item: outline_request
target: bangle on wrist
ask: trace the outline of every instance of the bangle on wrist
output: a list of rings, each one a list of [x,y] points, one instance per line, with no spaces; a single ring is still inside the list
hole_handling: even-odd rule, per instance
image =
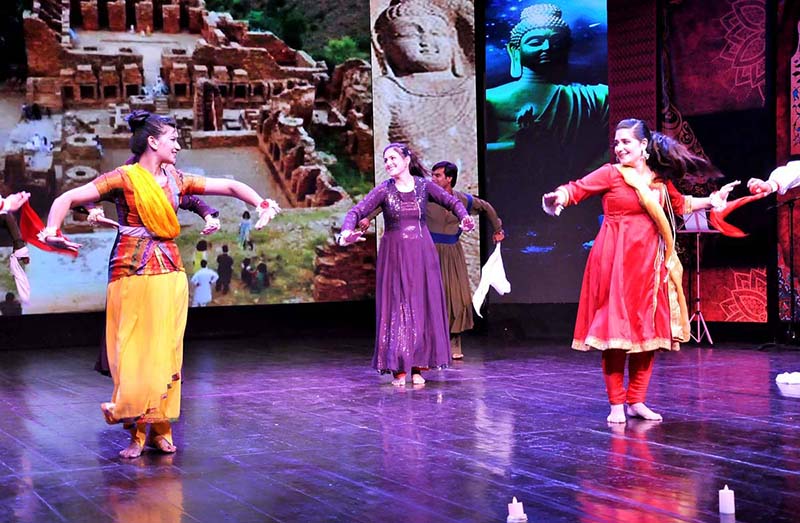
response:
[[[61,236],[61,230],[55,227],[45,227],[37,234],[37,238],[43,243],[47,243],[47,238],[54,236]]]

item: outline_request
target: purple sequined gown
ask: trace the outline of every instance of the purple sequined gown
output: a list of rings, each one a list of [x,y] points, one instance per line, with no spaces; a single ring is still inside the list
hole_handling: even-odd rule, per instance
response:
[[[450,351],[448,321],[438,256],[426,224],[425,211],[426,203],[430,200],[451,210],[461,219],[467,216],[466,209],[457,199],[431,181],[415,176],[415,189],[406,193],[398,191],[393,180],[389,179],[376,187],[358,204],[347,213],[343,225],[343,230],[353,230],[357,222],[380,206],[384,216],[385,232],[380,245],[377,262],[376,303],[376,339],[373,367],[382,372],[395,371],[410,372],[412,367],[442,367],[450,362]]]

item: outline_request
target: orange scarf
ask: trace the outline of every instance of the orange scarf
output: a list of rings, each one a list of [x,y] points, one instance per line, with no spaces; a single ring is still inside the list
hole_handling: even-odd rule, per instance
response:
[[[637,175],[633,168],[615,165],[627,184],[635,189],[641,205],[648,213],[656,225],[664,245],[663,259],[669,275],[668,284],[668,289],[672,335],[673,341],[686,342],[690,339],[690,330],[687,304],[683,291],[682,283],[683,269],[675,249],[675,240],[672,227],[663,207],[657,198],[653,196],[649,186]],[[654,301],[657,300],[658,287],[660,283],[659,271],[656,272]],[[661,192],[666,197],[666,190]]]
[[[121,167],[127,175],[133,187],[136,206],[139,215],[145,227],[151,232],[154,237],[165,239],[174,239],[180,232],[180,227],[175,210],[169,202],[163,190],[158,184],[152,174],[138,163]]]

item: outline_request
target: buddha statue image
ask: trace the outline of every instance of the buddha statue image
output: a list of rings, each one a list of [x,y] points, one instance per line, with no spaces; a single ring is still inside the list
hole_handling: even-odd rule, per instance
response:
[[[486,91],[487,127],[487,150],[513,149],[517,145],[526,147],[546,144],[549,151],[555,145],[561,150],[575,146],[584,138],[599,134],[607,135],[608,117],[608,86],[602,85],[564,84],[563,79],[567,70],[572,31],[562,17],[562,11],[557,5],[547,3],[531,5],[522,11],[520,21],[513,28],[506,48],[510,61],[510,76],[515,80]],[[605,137],[600,144],[604,152],[608,150]]]
[[[486,90],[485,102],[486,180],[487,196],[498,209],[502,209],[507,237],[503,245],[507,273],[514,282],[516,295],[499,300],[526,300],[546,302],[576,301],[589,244],[596,234],[601,211],[599,203],[588,202],[555,220],[536,210],[542,195],[553,187],[582,176],[610,159],[608,124],[609,113],[607,85],[586,85],[577,81],[576,69],[569,69],[573,35],[560,7],[552,3],[534,3],[521,11],[518,22],[511,28],[505,47],[509,60],[510,80]],[[527,273],[540,275],[533,282],[519,276]],[[581,8],[570,2],[569,7],[574,11]],[[487,24],[503,22],[487,18]],[[574,283],[549,285],[557,281]]]
[[[377,63],[381,73],[374,81],[374,118],[375,150],[380,151],[391,142],[404,142],[418,153],[423,163],[429,166],[444,159],[454,162],[463,174],[461,190],[477,190],[477,175],[476,99],[474,69],[474,12],[471,2],[457,2],[446,9],[444,4],[429,0],[391,0],[386,8],[381,11],[374,24],[373,44]],[[376,153],[376,173],[384,174],[381,155]],[[459,44],[467,40],[472,48]]]
[[[474,54],[474,3],[469,0],[373,0],[371,10],[379,13],[374,22],[373,40],[374,58],[380,74],[373,79],[373,118],[376,184],[387,177],[381,161],[384,146],[394,142],[407,143],[427,167],[445,159],[459,167],[458,190],[478,194],[477,161],[478,146]],[[462,243],[465,250],[470,278],[476,286],[480,275],[480,239],[478,234],[463,236]]]

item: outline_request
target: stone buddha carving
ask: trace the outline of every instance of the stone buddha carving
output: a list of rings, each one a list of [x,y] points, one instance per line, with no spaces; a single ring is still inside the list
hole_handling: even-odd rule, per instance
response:
[[[405,142],[419,154],[424,163],[428,165],[447,158],[458,164],[462,172],[475,173],[475,92],[473,66],[465,62],[466,52],[460,46],[454,15],[429,0],[391,0],[389,6],[380,13],[375,22],[373,42],[376,58],[382,74],[375,82],[375,134],[377,151],[392,142]],[[376,172],[381,173],[383,167],[376,165]],[[376,163],[382,159],[376,155]],[[453,158],[454,153],[462,158]]]

